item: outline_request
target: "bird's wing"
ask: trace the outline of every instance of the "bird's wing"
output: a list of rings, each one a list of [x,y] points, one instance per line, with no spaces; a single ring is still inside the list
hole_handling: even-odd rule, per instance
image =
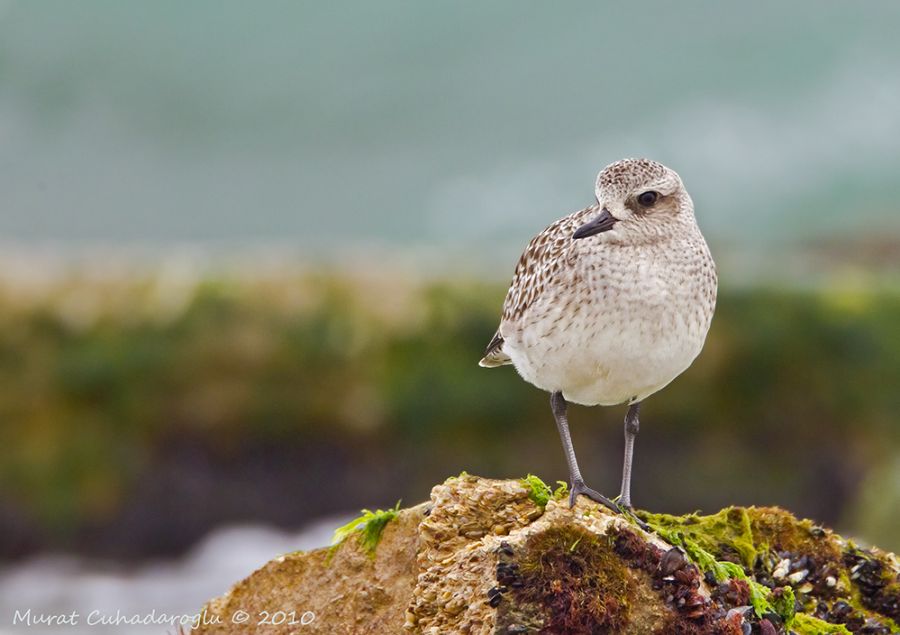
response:
[[[518,261],[510,288],[504,301],[501,324],[520,318],[526,311],[543,293],[549,284],[558,274],[565,263],[566,256],[572,251],[572,236],[576,229],[599,211],[595,205],[569,215],[556,221],[532,239]]]
[[[598,211],[596,206],[591,206],[556,221],[532,239],[522,254],[516,267],[512,281],[504,302],[500,327],[487,347],[485,355],[478,365],[485,367],[493,367],[511,364],[511,359],[503,350],[504,339],[502,333],[504,325],[521,317],[530,306],[541,296],[547,285],[558,273],[572,242],[572,233]]]

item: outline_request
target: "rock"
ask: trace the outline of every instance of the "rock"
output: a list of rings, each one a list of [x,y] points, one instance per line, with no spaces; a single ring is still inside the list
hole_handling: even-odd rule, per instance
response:
[[[900,568],[892,555],[858,549],[832,533],[775,508],[730,508],[712,516],[641,515],[652,531],[643,531],[634,518],[615,515],[582,496],[570,511],[565,494],[535,493],[535,480],[501,481],[461,475],[433,488],[430,503],[399,511],[377,536],[358,541],[353,533],[336,547],[278,557],[205,606],[197,632],[209,634],[240,633],[427,633],[677,633],[735,635],[746,633],[849,633],[827,622],[846,624],[855,632],[897,633]],[[802,592],[773,577],[776,567],[779,579],[788,571],[804,571]]]

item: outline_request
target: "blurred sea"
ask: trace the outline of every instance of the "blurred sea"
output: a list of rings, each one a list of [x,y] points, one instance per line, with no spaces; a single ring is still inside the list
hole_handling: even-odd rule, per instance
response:
[[[301,3],[277,0],[260,3],[165,0],[142,3],[1,0],[0,5],[0,239],[60,249],[99,245],[168,247],[186,243],[228,250],[241,244],[297,248],[306,257],[339,260],[357,249],[375,247],[508,264],[527,239],[551,221],[590,202],[596,172],[621,156],[649,155],[679,170],[695,200],[701,224],[714,247],[729,255],[736,249],[755,264],[777,261],[794,245],[830,238],[853,241],[900,234],[900,193],[900,45],[900,4],[889,0],[867,1],[865,9],[837,0],[741,3],[648,1],[633,3],[573,2],[560,6],[465,2]]]

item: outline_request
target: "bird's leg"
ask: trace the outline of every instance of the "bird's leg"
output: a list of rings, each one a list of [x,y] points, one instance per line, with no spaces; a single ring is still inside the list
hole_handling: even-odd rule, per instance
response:
[[[567,404],[561,392],[553,392],[551,396],[551,408],[558,428],[569,469],[569,473],[571,485],[569,504],[573,508],[578,495],[583,494],[589,498],[607,507],[617,513],[621,512],[620,508],[613,502],[596,491],[586,486],[580,472],[569,432],[567,417]]]
[[[623,472],[619,502],[622,507],[631,508],[630,489],[632,466],[634,441],[639,430],[639,417],[640,401],[630,406],[625,418],[624,425],[625,449],[623,467]]]

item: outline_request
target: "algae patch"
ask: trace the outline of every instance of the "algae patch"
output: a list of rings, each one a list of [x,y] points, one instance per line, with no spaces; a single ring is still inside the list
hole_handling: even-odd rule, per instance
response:
[[[369,556],[374,557],[384,529],[388,523],[396,517],[399,511],[400,501],[392,508],[387,510],[380,509],[373,511],[363,509],[361,515],[335,530],[331,547],[336,548],[352,535],[357,535],[359,544]]]
[[[562,481],[557,481],[558,487],[554,490],[536,475],[530,474],[519,480],[528,491],[529,498],[537,505],[543,509],[550,500],[560,500],[566,497],[568,493],[568,485]]]
[[[664,538],[669,534],[676,533],[705,552],[711,554],[721,554],[719,559],[731,561],[752,569],[759,553],[754,538],[750,517],[746,509],[730,507],[712,515],[702,516],[695,514],[676,516],[661,514],[642,513],[641,517]]]
[[[832,624],[808,615],[800,613],[796,615],[793,627],[794,631],[799,635],[851,635],[851,632],[842,624]]]

